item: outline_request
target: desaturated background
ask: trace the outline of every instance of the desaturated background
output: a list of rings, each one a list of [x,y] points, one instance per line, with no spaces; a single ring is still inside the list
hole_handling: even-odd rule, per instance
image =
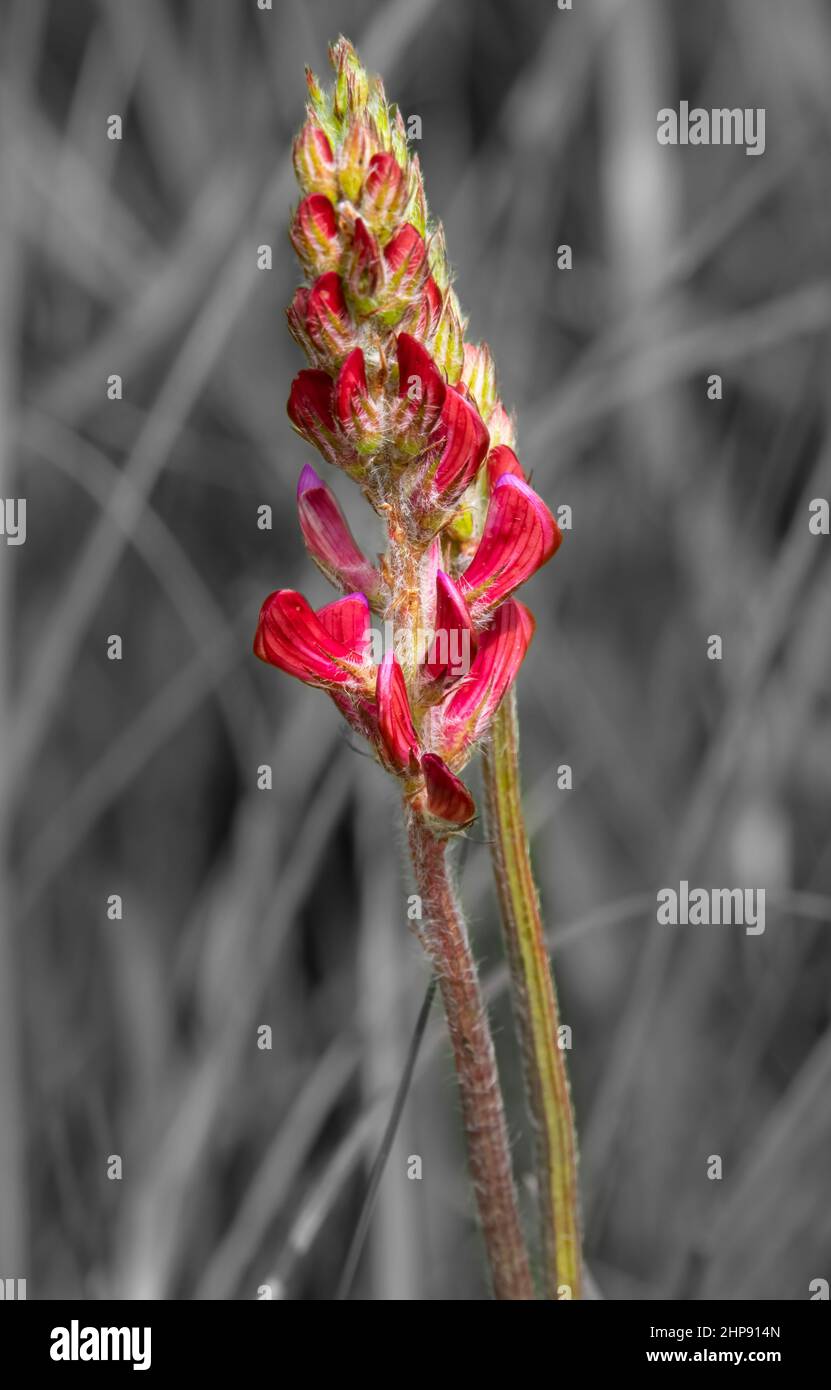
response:
[[[29,1298],[195,1298],[333,1299],[428,977],[408,923],[396,800],[381,771],[350,747],[328,700],[254,661],[249,648],[260,600],[277,586],[328,597],[300,542],[292,495],[308,450],[290,431],[283,405],[300,360],[282,313],[299,276],[284,231],[295,193],[288,149],[304,110],[304,62],[325,73],[327,42],[344,31],[423,130],[420,150],[432,211],[443,219],[471,334],[492,344],[506,403],[518,413],[520,458],[551,505],[570,504],[575,524],[555,561],[527,590],[539,630],[519,683],[527,806],[565,1020],[580,1134],[588,1262],[606,1299],[808,1299],[811,1280],[830,1277],[831,903],[831,541],[808,533],[809,500],[829,494],[831,11],[821,0],[575,0],[570,14],[550,0],[278,0],[269,14],[250,0],[10,0],[4,5],[0,137],[0,492],[28,500],[26,545],[0,548],[2,943],[0,1034],[0,1276],[27,1278]],[[449,1062],[435,1008],[353,1293],[371,1301],[486,1297]],[[531,1161],[482,824],[466,845],[462,883],[494,1019],[524,1201]],[[684,878],[692,885],[767,887],[767,928],[657,926],[655,892]],[[767,149],[659,147],[655,114],[685,99],[704,107],[765,107]],[[373,522],[344,479],[329,477],[370,551]],[[274,270],[256,270],[256,247],[274,245]],[[707,400],[707,376],[723,375],[724,400]],[[124,377],[123,401],[106,400],[110,373]],[[261,504],[274,507],[274,532],[256,529]],[[560,244],[573,245],[573,271],[554,266]],[[123,115],[123,141],[105,138],[111,113]],[[557,767],[573,767],[574,790],[557,790]],[[711,633],[725,642],[720,664],[705,657]],[[123,896],[123,921],[107,920],[109,895]],[[256,789],[262,763],[274,766],[273,790]],[[105,656],[112,633],[124,639],[120,664]],[[423,1180],[406,1179],[410,1154],[422,1156]],[[709,1156],[723,1158],[722,1181],[707,1179]]]

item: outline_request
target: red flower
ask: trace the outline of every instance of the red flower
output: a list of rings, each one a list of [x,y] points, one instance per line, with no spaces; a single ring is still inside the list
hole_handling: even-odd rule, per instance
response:
[[[445,507],[452,506],[476,476],[487,452],[489,440],[488,431],[476,409],[459,390],[451,386],[447,391],[439,422],[436,428],[442,443],[442,451],[431,480],[436,499]]]
[[[477,641],[468,609],[457,585],[444,572],[439,571],[436,577],[436,608],[433,639],[422,667],[423,672],[429,680],[437,680],[449,674],[453,677],[467,675],[476,649]]]
[[[291,590],[280,590],[270,595],[262,606],[254,642],[254,652],[262,660],[311,685],[326,687],[359,684],[369,618],[369,606],[363,594],[355,594],[326,606],[316,614],[303,596]]]
[[[305,542],[312,558],[327,578],[338,587],[348,591],[360,590],[371,600],[377,596],[379,587],[379,575],[360,550],[353,537],[346,520],[334,495],[310,465],[305,465],[300,477],[297,492],[298,514]]]
[[[376,698],[378,727],[384,753],[391,769],[397,772],[416,772],[419,760],[419,741],[413,724],[406,684],[401,668],[392,651],[386,653],[377,670]]]
[[[516,600],[508,600],[495,613],[489,626],[480,634],[478,650],[471,667],[468,679],[447,697],[442,708],[442,752],[451,760],[463,753],[485,732],[492,717],[517,674],[533,635],[535,624],[531,613]]]
[[[461,579],[461,588],[475,617],[487,612],[527,580],[552,557],[561,543],[562,535],[552,515],[540,497],[521,479],[511,473],[504,473],[497,481],[491,496],[482,537],[471,562]]]

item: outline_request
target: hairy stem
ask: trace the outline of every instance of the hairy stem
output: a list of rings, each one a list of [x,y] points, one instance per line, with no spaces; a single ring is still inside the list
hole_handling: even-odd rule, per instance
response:
[[[464,923],[448,869],[446,844],[433,835],[416,812],[410,812],[409,828],[410,848],[424,915],[420,931],[421,940],[435,970],[447,1020],[455,1060],[470,1167],[488,1259],[494,1295],[498,1300],[530,1300],[535,1298],[528,1255],[520,1222],[510,1160],[508,1136],[491,1032]]]
[[[558,1044],[558,1008],[522,812],[519,772],[518,728],[515,695],[512,689],[496,714],[484,759],[484,778],[495,876],[512,982],[512,1001],[522,1049],[527,1103],[534,1128],[536,1168],[540,1210],[544,1289],[547,1298],[581,1298],[582,1272],[580,1216],[576,1136],[564,1055]]]

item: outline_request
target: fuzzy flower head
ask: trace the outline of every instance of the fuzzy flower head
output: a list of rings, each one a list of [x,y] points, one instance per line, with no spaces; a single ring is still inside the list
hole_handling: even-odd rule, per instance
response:
[[[323,459],[355,481],[386,527],[386,549],[374,562],[363,554],[329,485],[307,464],[298,485],[299,523],[310,557],[344,597],[314,612],[300,594],[280,589],[263,604],[253,649],[261,659],[328,693],[352,728],[369,741],[382,765],[399,780],[410,804],[440,836],[464,827],[475,817],[475,805],[460,776],[520,668],[534,632],[533,616],[513,595],[556,552],[562,537],[549,508],[528,484],[515,449],[514,427],[498,396],[494,364],[488,347],[465,342],[465,323],[452,285],[443,231],[429,219],[419,161],[409,153],[402,114],[386,98],[381,80],[366,73],[350,43],[342,37],[329,51],[335,82],[328,92],[308,70],[308,114],[292,150],[301,196],[288,232],[305,277],[287,311],[289,329],[309,361],[291,385],[287,410],[293,427]],[[392,635],[392,645],[373,653],[376,629]]]

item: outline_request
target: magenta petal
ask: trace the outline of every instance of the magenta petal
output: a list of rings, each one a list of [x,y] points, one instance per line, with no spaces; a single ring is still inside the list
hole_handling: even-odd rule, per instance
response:
[[[354,539],[347,522],[333,493],[310,465],[306,465],[300,476],[297,493],[298,514],[304,539],[310,554],[326,577],[336,586],[349,591],[360,590],[371,598],[378,594],[379,574],[364,556]]]
[[[302,595],[290,590],[280,590],[270,595],[262,605],[254,646],[255,654],[263,660],[312,685],[343,685],[355,679],[355,673],[348,668],[355,663],[355,653],[328,630]]]
[[[350,654],[352,661],[363,662],[370,638],[370,609],[366,596],[362,593],[352,593],[325,606],[317,611],[317,618],[326,629]]]
[[[376,700],[379,732],[386,755],[392,768],[399,772],[413,771],[418,767],[419,741],[413,724],[408,695],[403,673],[394,653],[390,651],[386,653],[378,668],[376,688]]]
[[[467,674],[474,656],[477,644],[472,620],[464,599],[457,585],[442,570],[436,575],[436,609],[433,627],[433,638],[422,668],[427,678],[432,681],[447,675],[460,676]]]
[[[427,753],[422,756],[421,765],[425,780],[428,808],[431,815],[447,823],[460,828],[470,823],[476,815],[475,803],[465,784],[451,771],[439,756]]]
[[[534,632],[534,620],[527,608],[516,600],[508,600],[496,611],[489,625],[479,636],[479,647],[467,680],[448,696],[442,708],[443,747],[447,757],[457,755],[484,733],[490,720],[513,681],[525,656]]]
[[[475,477],[487,452],[489,441],[488,431],[477,410],[459,391],[452,387],[447,390],[437,430],[443,435],[443,450],[433,478],[433,485],[442,503],[449,505],[456,501]]]
[[[540,497],[521,479],[509,472],[498,479],[491,496],[482,537],[471,562],[461,579],[461,588],[476,616],[492,608],[529,578],[550,559],[560,545],[562,535],[552,515]]]

